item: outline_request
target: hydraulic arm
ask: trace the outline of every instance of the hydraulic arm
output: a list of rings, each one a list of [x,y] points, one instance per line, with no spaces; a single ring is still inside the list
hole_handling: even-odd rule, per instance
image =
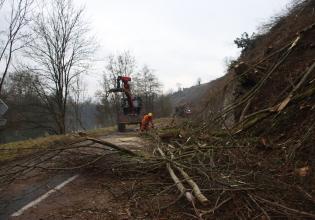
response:
[[[125,93],[125,94],[127,98],[128,104],[131,111],[132,112],[134,111],[133,98],[132,96],[130,87],[129,83],[131,80],[131,78],[126,76],[119,76],[118,75],[117,80],[116,88],[108,90],[110,91],[108,92],[121,92]],[[121,82],[123,83],[123,87],[121,87]]]

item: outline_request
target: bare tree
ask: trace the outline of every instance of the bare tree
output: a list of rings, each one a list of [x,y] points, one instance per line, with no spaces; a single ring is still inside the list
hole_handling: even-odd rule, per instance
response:
[[[0,0],[0,9],[1,11],[6,3],[10,9],[10,14],[8,20],[8,24],[2,25],[6,27],[2,30],[0,30],[0,90],[0,95],[1,95],[4,83],[10,67],[13,55],[17,51],[26,45],[24,45],[21,40],[27,36],[23,32],[23,30],[28,23],[29,22],[28,17],[29,10],[32,4],[32,0],[11,0],[10,3],[4,0]]]
[[[71,118],[72,124],[72,130],[75,131],[82,129],[86,130],[82,120],[82,108],[84,107],[85,93],[86,89],[85,85],[80,77],[79,76],[75,79],[75,83],[71,86],[72,95],[70,103],[70,107],[69,111],[72,113],[69,113],[73,116]]]
[[[5,102],[10,106],[10,110],[7,114],[8,122],[6,129],[7,135],[16,133],[18,135],[22,133],[32,136],[43,135],[45,131],[49,133],[53,132],[53,125],[49,115],[46,110],[42,108],[42,102],[39,96],[37,95],[36,86],[35,86],[38,82],[38,77],[30,72],[22,70],[11,72],[6,81],[3,94]]]
[[[153,111],[154,109],[154,104],[155,100],[160,92],[161,88],[161,84],[158,79],[155,75],[152,69],[151,69],[146,65],[144,65],[142,69],[139,72],[139,78],[136,80],[141,81],[137,84],[140,86],[139,91],[140,95],[144,97],[144,102],[146,111]]]
[[[1,9],[5,1],[6,0],[0,0],[0,9]]]
[[[109,56],[108,61],[105,72],[105,75],[103,79],[104,80],[104,84],[103,85],[107,84],[107,88],[108,87],[112,88],[116,87],[116,80],[118,76],[130,76],[134,75],[136,66],[136,62],[135,57],[131,55],[129,51],[124,51],[126,52],[119,53],[117,56],[113,55]],[[121,94],[115,93],[115,95],[109,97],[106,90],[102,93],[107,95],[103,97],[109,100],[110,100],[112,107],[113,105],[116,112],[117,112],[120,107],[119,105],[119,101],[121,97]]]
[[[100,97],[100,105],[98,110],[101,114],[100,121],[105,121],[108,123],[114,122],[115,114],[120,108],[120,102],[121,94],[116,94],[111,96],[107,91],[111,88],[116,87],[116,82],[117,76],[132,76],[131,86],[133,96],[139,96],[142,98],[145,110],[148,111],[153,111],[154,107],[158,100],[158,97],[161,91],[161,84],[155,74],[153,70],[146,65],[143,66],[140,70],[136,68],[136,62],[134,57],[128,52],[124,52],[116,56],[110,56],[106,68],[102,82],[102,91],[99,91],[98,93]]]
[[[177,84],[176,82],[176,85],[179,93],[180,92],[182,91],[182,84],[178,82]]]
[[[97,108],[98,110],[98,116],[97,118],[99,123],[103,125],[110,125],[114,123],[115,123],[115,96],[110,96],[109,90],[113,87],[112,82],[106,74],[104,74],[103,77],[101,84],[101,90],[100,90],[96,93],[100,100],[100,103]]]
[[[106,66],[106,70],[105,75],[106,73],[108,77],[112,82],[114,87],[116,84],[116,80],[117,76],[129,76],[133,75],[135,71],[136,63],[135,58],[131,55],[129,51],[125,51],[117,55],[118,56],[113,55],[109,56],[108,61],[108,65]]]
[[[71,87],[79,76],[86,71],[89,66],[91,60],[91,56],[95,48],[93,40],[89,35],[89,30],[88,26],[83,20],[83,16],[84,8],[76,9],[73,5],[73,0],[55,0],[48,3],[44,8],[36,17],[32,26],[32,40],[26,52],[28,56],[34,64],[32,71],[36,73],[39,77],[41,84],[37,89],[39,95],[45,103],[47,109],[51,114],[56,125],[56,132],[62,134],[66,132],[66,120],[67,104],[70,94]]]

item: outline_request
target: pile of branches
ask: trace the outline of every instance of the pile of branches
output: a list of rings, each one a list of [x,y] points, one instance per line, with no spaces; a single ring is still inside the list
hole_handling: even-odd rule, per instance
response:
[[[285,140],[277,143],[259,135],[255,130],[272,130],[265,125],[279,124],[283,120],[286,126],[298,126],[296,121],[289,125],[291,119],[297,117],[304,106],[310,106],[308,114],[312,114],[311,112],[315,103],[313,99],[315,93],[314,78],[315,63],[314,61],[302,72],[298,76],[292,84],[279,94],[278,102],[268,107],[246,115],[246,111],[251,102],[268,82],[271,76],[276,73],[279,67],[285,63],[297,46],[303,39],[304,35],[315,28],[314,23],[300,32],[286,45],[261,61],[257,65],[274,58],[275,54],[279,57],[252,89],[246,94],[217,115],[211,117],[214,119],[202,125],[189,128],[190,132],[186,133],[185,137],[172,138],[167,142],[163,142],[157,136],[155,140],[158,144],[154,154],[164,160],[166,169],[180,193],[180,197],[185,197],[188,202],[192,204],[192,210],[197,218],[209,218],[213,217],[247,219],[298,218],[298,219],[315,218],[315,201],[312,169],[310,161],[314,155],[312,138],[314,132],[315,122],[306,122],[307,126],[301,126],[296,130],[306,130],[302,136]],[[243,108],[239,122],[230,129],[224,122],[225,116],[239,108]],[[296,156],[308,146],[307,152],[313,152],[303,161]],[[212,131],[211,127],[223,127],[222,131]],[[273,130],[281,136],[284,130]],[[208,140],[203,140],[206,133]],[[291,111],[291,116],[287,113]]]
[[[117,175],[137,177],[150,174],[169,176],[155,190],[153,196],[156,201],[163,196],[170,196],[174,198],[172,202],[153,207],[160,212],[172,207],[189,206],[186,210],[193,217],[199,219],[218,218],[259,219],[270,219],[275,217],[302,218],[315,218],[314,207],[314,199],[310,193],[303,189],[303,181],[306,174],[292,172],[290,176],[298,175],[299,180],[292,184],[292,179],[288,178],[288,173],[278,164],[282,163],[274,157],[266,157],[266,151],[259,149],[259,140],[250,137],[246,138],[234,136],[227,132],[213,133],[205,139],[201,134],[197,135],[191,127],[181,128],[186,132],[173,132],[174,128],[166,129],[161,133],[151,133],[149,137],[154,139],[154,152],[150,157],[139,154],[106,141],[86,136],[78,138],[74,142],[39,150],[27,157],[1,169],[0,178],[2,186],[12,182],[17,178],[30,174],[36,169],[46,171],[72,171],[85,169],[93,167],[102,170],[109,170]],[[135,193],[148,192],[151,188],[144,183]],[[172,133],[173,137],[164,139],[166,133]],[[177,199],[172,195],[177,192]],[[307,169],[301,172],[307,173]]]
[[[284,173],[284,168],[280,166],[281,162],[274,157],[264,158],[265,152],[261,153],[260,143],[257,139],[249,138],[239,138],[220,133],[216,137],[214,133],[212,139],[205,142],[201,141],[196,135],[189,137],[179,137],[171,141],[166,143],[160,140],[158,145],[155,151],[155,160],[162,160],[165,169],[175,184],[166,189],[178,188],[179,198],[173,202],[183,201],[184,197],[191,205],[191,210],[195,217],[199,219],[206,219],[211,217],[247,219],[269,219],[277,217],[300,218],[315,218],[314,205],[315,201],[311,194],[302,188],[304,174],[294,172],[290,174],[299,176],[300,185],[296,183],[293,185],[287,177],[288,173]],[[156,140],[160,139],[157,135]]]
[[[306,130],[302,136],[290,137],[285,134],[288,127],[297,126],[302,113],[309,116],[315,115],[311,112],[315,105],[314,95],[315,91],[314,81],[315,64],[314,59],[304,71],[297,75],[292,84],[287,86],[278,96],[278,101],[269,106],[246,115],[248,108],[264,87],[268,86],[268,81],[287,60],[306,35],[315,29],[315,23],[300,31],[288,44],[257,63],[253,68],[268,61],[272,64],[252,89],[229,106],[206,122],[193,123],[189,126],[181,127],[182,132],[173,137],[164,134],[154,137],[157,144],[155,151],[155,156],[164,161],[165,168],[179,192],[179,198],[184,198],[190,203],[195,217],[200,219],[207,218],[267,219],[276,218],[293,218],[298,219],[315,218],[315,202],[311,159],[314,155],[313,138],[315,123],[307,120],[295,130]],[[241,109],[241,116],[238,122],[232,127],[228,127],[224,120],[228,114],[232,113],[237,109]],[[278,136],[286,138],[282,142],[270,140],[265,132],[266,137],[260,135],[264,129],[275,132],[269,136]],[[303,159],[296,156],[304,152],[308,154]],[[217,132],[210,127],[223,128]],[[280,128],[272,128],[277,124]],[[249,70],[239,76],[247,74]],[[166,137],[167,141],[162,141]]]

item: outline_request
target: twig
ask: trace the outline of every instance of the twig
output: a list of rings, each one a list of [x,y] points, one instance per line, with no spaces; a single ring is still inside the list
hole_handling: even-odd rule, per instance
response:
[[[315,218],[315,214],[314,214],[307,212],[301,211],[296,209],[290,208],[278,203],[269,201],[269,200],[264,199],[256,195],[255,197],[262,202],[266,203],[270,205],[275,206],[279,208],[281,208],[287,211],[297,214],[313,218]]]
[[[255,204],[263,213],[265,217],[269,220],[270,220],[270,216],[268,214],[257,202],[253,197],[251,194],[247,194],[250,198]]]
[[[202,211],[201,215],[203,216],[204,215],[208,214],[213,213],[222,206],[228,202],[233,198],[231,197],[230,197],[226,199],[219,204],[214,207],[211,209],[207,211]]]

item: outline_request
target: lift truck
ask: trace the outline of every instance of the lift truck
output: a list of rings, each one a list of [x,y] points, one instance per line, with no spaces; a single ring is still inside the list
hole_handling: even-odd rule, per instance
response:
[[[141,125],[141,121],[142,117],[140,116],[144,115],[144,112],[142,106],[142,101],[141,97],[132,95],[130,86],[129,82],[131,81],[131,77],[125,76],[117,76],[116,88],[111,89],[110,88],[109,93],[122,93],[122,97],[120,103],[120,107],[117,113],[117,123],[118,131],[123,132],[125,131],[127,125],[133,124],[137,124]],[[122,83],[123,85],[120,84]]]

